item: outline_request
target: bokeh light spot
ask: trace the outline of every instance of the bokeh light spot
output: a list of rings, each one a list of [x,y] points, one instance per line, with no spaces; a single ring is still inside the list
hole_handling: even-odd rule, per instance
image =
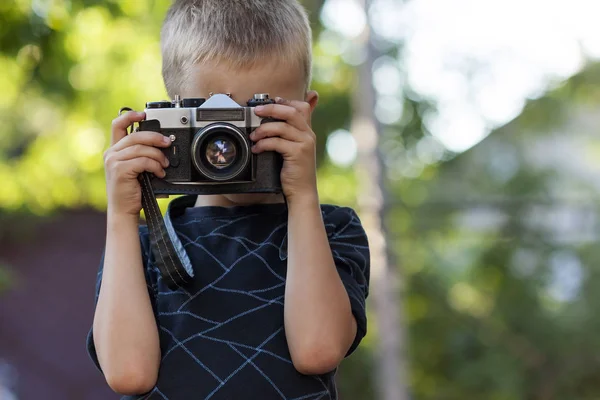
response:
[[[324,5],[321,12],[321,19],[328,28],[338,32],[349,38],[353,38],[358,36],[364,31],[367,22],[365,14],[363,10],[356,0],[327,0]]]
[[[357,154],[357,148],[356,143],[351,133],[345,130],[337,130],[330,134],[327,140],[326,147],[328,156],[335,165],[345,167],[352,165],[356,158]]]

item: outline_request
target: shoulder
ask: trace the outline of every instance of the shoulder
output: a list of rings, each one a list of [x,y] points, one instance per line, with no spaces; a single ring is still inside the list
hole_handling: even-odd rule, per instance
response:
[[[355,210],[349,207],[344,207],[332,205],[321,205],[323,215],[323,219],[329,242],[333,249],[341,247],[348,247],[368,253],[369,249],[369,241],[360,219]]]
[[[160,273],[154,263],[154,258],[151,249],[150,245],[149,230],[147,225],[139,225],[138,230],[141,248],[142,258],[145,276],[147,281],[150,286],[154,290],[156,295],[156,288],[154,285]]]
[[[370,258],[369,241],[358,215],[352,208],[329,205],[322,205],[323,217],[330,246],[338,271],[346,271],[346,276],[341,278],[346,282],[358,283],[365,296],[368,292],[368,285],[370,270]]]
[[[147,249],[147,245],[149,241],[149,233],[148,226],[146,225],[139,225],[138,230],[139,237],[142,245],[142,249],[145,251]]]
[[[138,230],[142,254],[144,258],[144,260],[148,261],[150,257],[149,257],[151,252],[150,249],[150,242],[149,229],[147,225],[139,225]]]
[[[323,204],[321,207],[323,217],[325,225],[331,227],[335,228],[335,231],[356,230],[364,231],[361,221],[355,210],[349,207],[346,207],[328,204]]]
[[[147,225],[139,225],[138,230],[139,228],[139,232],[140,238],[145,237],[147,238],[148,234],[149,234],[148,227]]]

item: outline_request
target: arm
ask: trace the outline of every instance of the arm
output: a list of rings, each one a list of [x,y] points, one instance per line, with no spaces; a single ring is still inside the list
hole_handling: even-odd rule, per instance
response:
[[[312,375],[328,372],[336,368],[352,346],[357,332],[357,322],[353,316],[350,298],[337,269],[328,239],[320,209],[316,181],[316,137],[310,125],[310,115],[317,102],[317,92],[308,92],[305,102],[277,98],[277,103],[255,108],[255,113],[260,116],[269,116],[282,121],[263,124],[252,133],[251,139],[257,143],[253,146],[253,152],[276,151],[282,154],[284,162],[281,177],[284,193],[288,202],[288,264],[285,295],[284,318],[286,335],[293,363],[299,372]]]
[[[289,203],[288,238],[288,266],[284,310],[285,328],[291,355],[297,370],[305,374],[320,374],[328,372],[336,368],[346,354],[356,336],[357,324],[352,314],[349,297],[336,268],[325,229],[317,195],[302,199],[296,199]]]
[[[164,177],[168,160],[157,147],[168,147],[169,139],[158,133],[142,131],[127,135],[127,126],[146,117],[143,113],[128,112],[113,121],[111,146],[104,156],[106,174],[108,207],[106,248],[103,269],[92,330],[95,349],[99,364],[109,385],[114,391],[124,394],[138,394],[148,392],[156,383],[160,360],[159,336],[145,277],[142,254],[138,231],[138,221],[141,208],[141,190],[137,177],[142,171],[149,171],[160,177]]]
[[[143,270],[140,241],[138,234],[137,218],[117,215],[109,213],[107,224],[107,237],[102,280],[93,323],[93,335],[99,362],[101,366],[107,382],[114,391],[123,394],[138,394],[148,392],[155,384],[157,378],[160,359],[160,352],[158,331],[147,288]]]

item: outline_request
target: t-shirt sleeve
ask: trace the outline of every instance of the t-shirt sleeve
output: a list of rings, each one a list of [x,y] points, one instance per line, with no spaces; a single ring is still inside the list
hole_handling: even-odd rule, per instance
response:
[[[327,230],[330,245],[337,270],[349,296],[352,311],[357,323],[357,331],[356,336],[346,356],[354,352],[367,332],[366,300],[369,291],[370,259],[368,240],[359,218],[353,209],[339,206],[325,216],[325,225]]]
[[[154,313],[156,316],[156,280],[151,272],[151,266],[149,262],[149,247],[147,237],[147,233],[145,227],[140,227],[140,238],[142,254],[142,261],[146,283],[148,290]],[[88,354],[99,371],[102,372],[98,359],[93,336],[93,328],[90,328],[87,337],[86,342]],[[104,260],[104,251],[103,253],[100,262],[99,268],[96,280],[95,291],[95,304],[97,304],[100,289],[102,280]]]

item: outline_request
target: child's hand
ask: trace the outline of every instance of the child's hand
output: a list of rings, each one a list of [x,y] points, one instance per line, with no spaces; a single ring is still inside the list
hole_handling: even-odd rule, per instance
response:
[[[138,175],[145,171],[154,173],[157,177],[162,178],[166,175],[164,170],[168,165],[168,160],[158,147],[169,147],[171,142],[168,138],[156,132],[140,131],[127,135],[127,128],[135,122],[142,121],[145,117],[144,112],[128,112],[113,120],[112,124],[111,147],[104,153],[104,157],[109,213],[114,213],[122,215],[132,215],[138,218],[142,207],[141,200],[141,187],[137,179]]]
[[[254,112],[261,117],[272,117],[286,122],[271,122],[263,124],[250,135],[251,140],[256,142],[252,149],[253,153],[260,153],[264,151],[276,151],[282,155],[284,160],[281,176],[283,190],[288,202],[293,201],[300,197],[307,196],[314,199],[317,195],[316,172],[316,137],[310,125],[311,107],[307,102],[276,98],[277,104],[272,104],[256,107]]]

